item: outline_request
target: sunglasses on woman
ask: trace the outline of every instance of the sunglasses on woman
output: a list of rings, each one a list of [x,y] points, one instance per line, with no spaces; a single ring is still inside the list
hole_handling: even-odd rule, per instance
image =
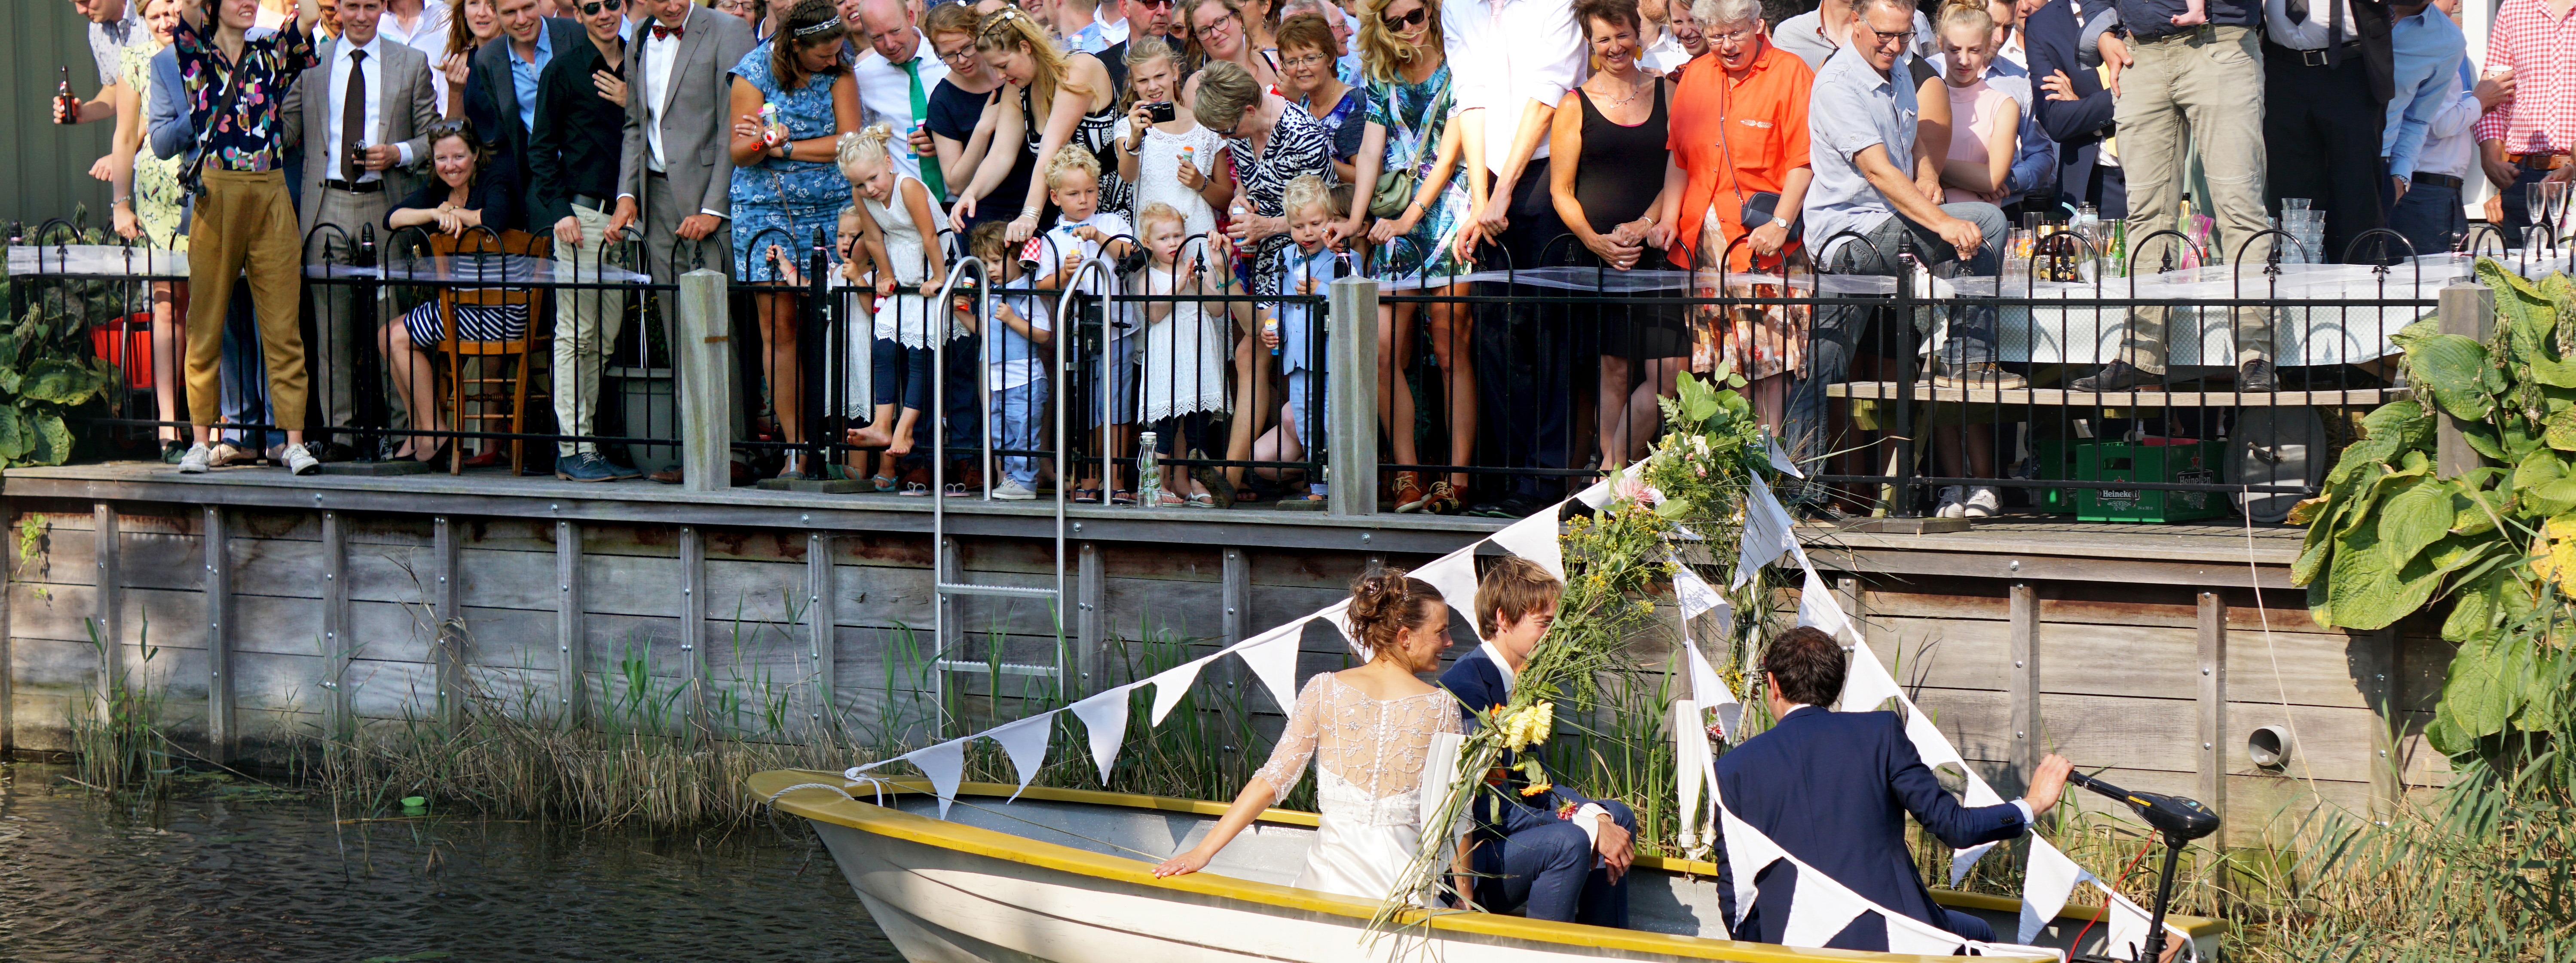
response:
[[[1382,22],[1389,31],[1401,32],[1408,28],[1419,27],[1427,23],[1427,12],[1425,8],[1418,7],[1403,16],[1382,17]]]
[[[594,16],[603,9],[614,11],[621,9],[623,0],[594,0],[593,2],[581,4],[578,8],[582,16]],[[726,5],[726,11],[738,13],[751,7],[749,1]]]

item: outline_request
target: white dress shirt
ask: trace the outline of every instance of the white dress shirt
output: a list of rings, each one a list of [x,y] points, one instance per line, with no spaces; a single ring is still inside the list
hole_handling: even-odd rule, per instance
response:
[[[2359,39],[2358,28],[2347,0],[2310,1],[2307,21],[2293,24],[2287,16],[2285,0],[2265,0],[2263,7],[2267,41],[2295,50],[2323,50],[2330,46]],[[2330,19],[2334,14],[2326,2],[2342,4],[2341,21],[2343,32],[2340,38],[2329,43]]]
[[[384,129],[383,105],[386,92],[382,79],[381,62],[385,40],[381,34],[363,47],[342,42],[333,43],[333,58],[328,87],[326,139],[324,143],[326,166],[322,180],[339,180],[343,172],[342,147],[344,143],[344,110],[351,66],[358,63],[365,79],[367,96],[362,124],[361,143],[366,146],[378,145]],[[383,179],[380,171],[362,170],[357,183],[372,183]],[[407,166],[413,161],[408,144],[397,144],[401,164]],[[351,55],[362,50],[366,55],[362,63]]]
[[[1608,811],[1596,803],[1586,803],[1568,818],[1597,848],[1597,836],[1600,825],[1597,817],[1609,815]],[[1492,642],[1480,642],[1480,648],[1498,671],[1507,699],[1516,686],[1517,671]]]
[[[389,8],[379,21],[378,36],[420,51],[428,58],[437,109],[443,116],[447,110],[449,94],[449,81],[441,67],[448,54],[448,43],[452,12],[446,0],[424,0],[421,14],[410,29],[405,29]]]
[[[898,148],[893,153],[898,175],[920,178],[920,158],[902,145],[913,127],[924,118],[913,115],[910,76],[902,66],[892,63],[873,49],[867,49],[851,69],[860,96],[863,126],[884,122],[894,131]],[[914,51],[925,100],[950,73],[947,64],[934,55],[932,45],[925,39],[917,36]]]
[[[1498,174],[1505,169],[1526,105],[1534,101],[1552,108],[1585,77],[1589,51],[1568,0],[1461,0],[1443,7],[1440,17],[1453,80],[1454,114],[1484,108],[1484,155],[1487,168]],[[1547,137],[1539,137],[1531,160],[1549,157]]]
[[[663,107],[666,103],[681,38],[676,36],[656,37],[648,31],[642,38],[643,93],[647,118],[646,129],[648,151],[647,166],[652,172],[663,172],[667,170],[661,128]]]
[[[1105,19],[1109,4],[1103,3],[1095,12],[1094,22],[1100,27],[1100,33],[1104,42],[1111,46],[1126,42],[1129,38],[1130,28],[1128,20],[1123,17],[1115,22]]]

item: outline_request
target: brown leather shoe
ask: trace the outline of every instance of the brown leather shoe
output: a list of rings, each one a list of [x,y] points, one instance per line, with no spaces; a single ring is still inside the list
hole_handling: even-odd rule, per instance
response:
[[[754,484],[756,480],[749,466],[739,461],[729,461],[729,484],[733,487],[740,487]],[[680,484],[686,479],[683,469],[676,467],[655,472],[645,476],[652,481],[665,484]]]

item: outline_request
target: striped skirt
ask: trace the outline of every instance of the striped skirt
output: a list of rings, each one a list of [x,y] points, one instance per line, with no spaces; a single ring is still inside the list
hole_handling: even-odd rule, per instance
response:
[[[526,337],[529,316],[526,305],[486,305],[462,304],[455,307],[455,317],[459,335],[466,341],[513,341]],[[425,350],[443,344],[445,332],[438,301],[433,299],[419,304],[406,313],[402,322],[413,344]]]

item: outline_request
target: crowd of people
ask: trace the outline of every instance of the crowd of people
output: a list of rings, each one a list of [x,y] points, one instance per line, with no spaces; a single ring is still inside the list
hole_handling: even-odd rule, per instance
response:
[[[520,231],[548,240],[560,274],[592,276],[637,240],[656,283],[703,264],[749,287],[757,433],[794,446],[823,436],[861,448],[844,466],[793,453],[773,470],[792,480],[848,472],[880,491],[923,492],[930,424],[1025,454],[1045,447],[1054,351],[1054,290],[1126,295],[1062,389],[1086,444],[1131,465],[1146,431],[1163,457],[1224,465],[1055,480],[1024,454],[951,472],[1014,499],[1061,482],[1080,500],[1218,506],[1253,500],[1320,503],[1325,479],[1305,472],[1323,415],[1320,297],[1333,277],[1365,272],[1400,297],[1380,310],[1378,396],[1396,511],[1519,516],[1553,501],[1570,472],[1639,458],[1680,373],[1730,364],[1780,434],[1821,451],[1826,385],[1849,378],[1875,311],[1850,305],[1772,314],[1776,344],[1743,344],[1714,311],[1626,307],[1613,314],[1479,300],[1469,274],[1562,263],[1644,270],[1900,272],[1907,250],[1936,270],[1998,274],[2011,224],[2090,211],[2141,239],[2196,214],[2210,222],[2206,259],[2259,263],[2287,198],[2323,212],[2323,261],[2385,227],[2418,252],[2457,249],[2469,230],[2462,192],[2478,177],[2498,190],[2484,217],[2520,245],[2529,184],[2576,175],[2576,0],[2500,0],[2483,64],[2468,59],[2458,0],[1826,0],[1802,13],[1742,0],[951,0],[149,0],[69,0],[89,19],[101,90],[56,107],[61,122],[115,121],[115,148],[92,173],[113,183],[119,234],[191,252],[189,282],[155,285],[156,376],[170,459],[187,471],[268,458],[300,473],[355,452],[352,345],[374,343],[413,432],[381,454],[429,460],[448,454],[431,355],[443,340],[524,337],[531,304],[417,308],[359,332],[348,286],[302,284],[303,261],[342,258],[361,230]],[[602,369],[630,305],[604,289],[551,298],[557,476],[602,482],[639,475],[591,445]],[[848,402],[813,425],[813,341],[800,264],[818,244],[863,319],[845,338]],[[2021,388],[2028,373],[1998,361],[1992,309],[1953,316],[1929,372],[1941,384]],[[2069,387],[2121,391],[2165,378],[2164,310],[2131,310],[2118,357]],[[2240,308],[2236,389],[2275,385],[2267,312]],[[1946,426],[1943,475],[1994,477],[1993,433]],[[991,271],[990,307],[927,298],[968,255]],[[933,356],[945,344],[951,385],[986,384],[995,404],[930,409]],[[1943,515],[1994,514],[1998,490],[1973,484],[1942,492]],[[218,419],[284,430],[267,451],[217,431]],[[265,394],[239,391],[218,370],[265,371]]]

